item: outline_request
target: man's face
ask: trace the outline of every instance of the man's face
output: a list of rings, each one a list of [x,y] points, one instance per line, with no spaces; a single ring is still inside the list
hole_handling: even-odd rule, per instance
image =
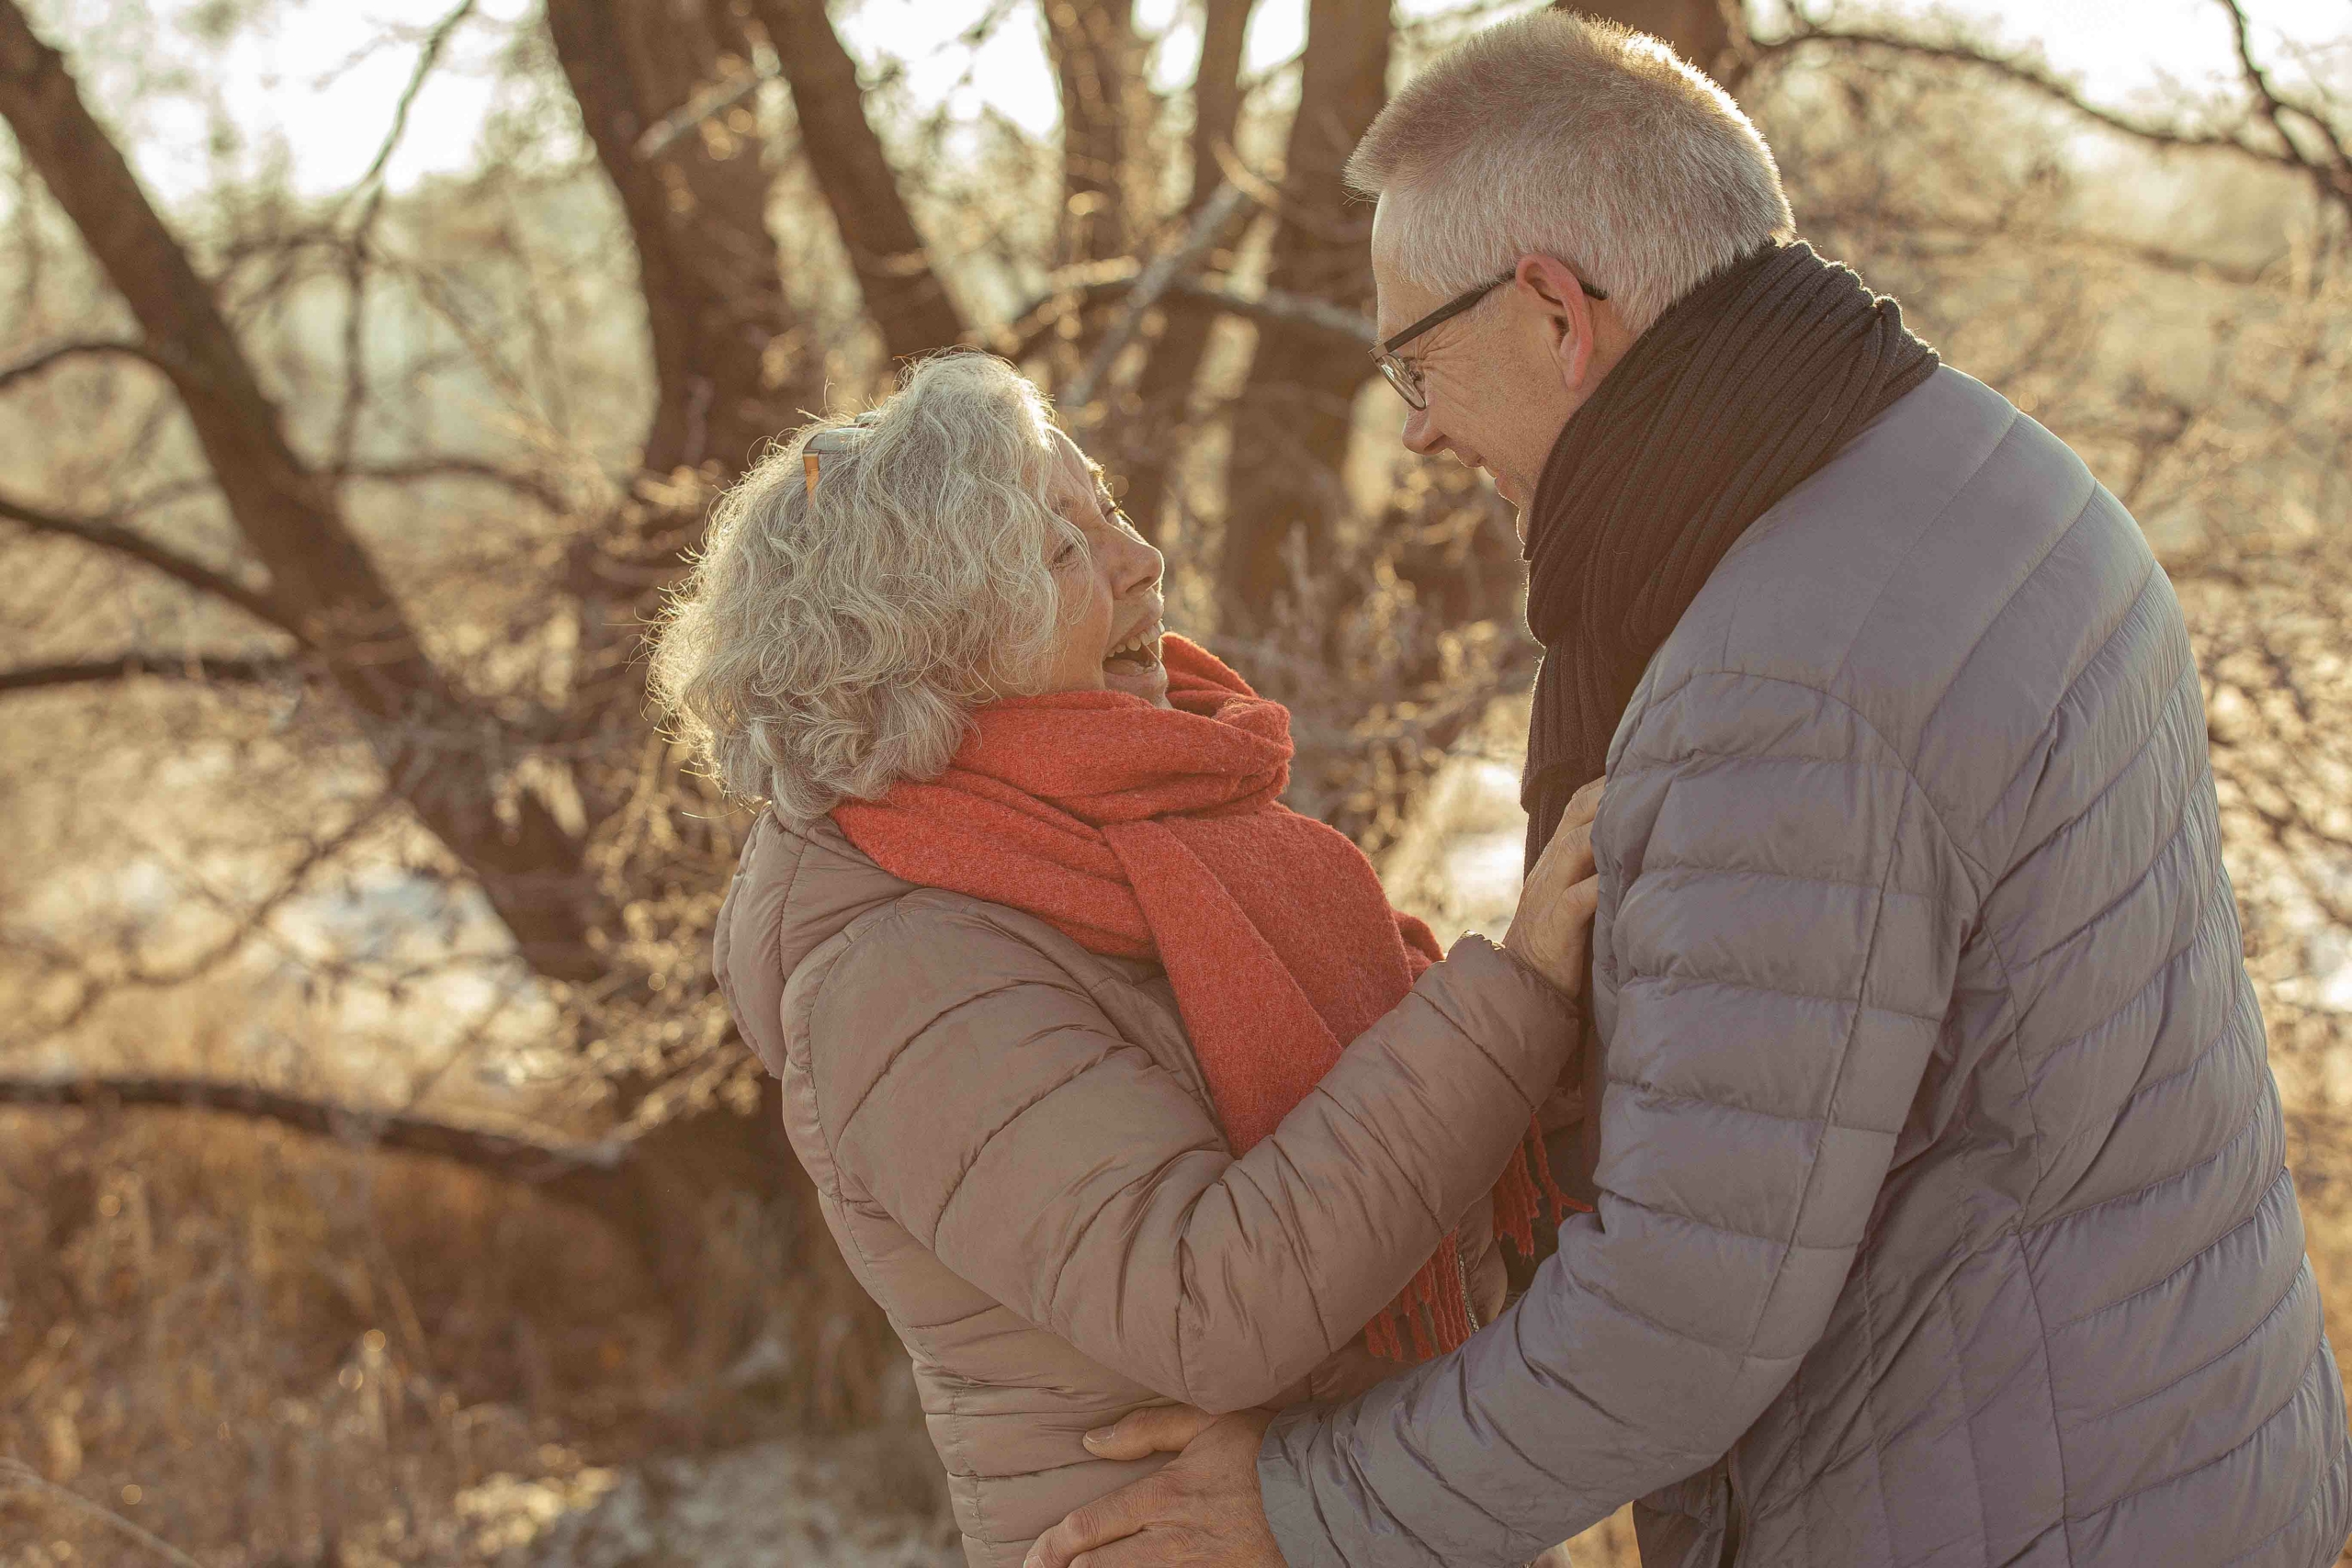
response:
[[[1418,368],[1428,406],[1408,412],[1400,436],[1407,448],[1428,457],[1449,452],[1461,463],[1488,472],[1500,494],[1520,512],[1520,536],[1526,537],[1525,513],[1545,459],[1566,424],[1629,344],[1610,306],[1588,301],[1565,265],[1552,258],[1528,258],[1516,276],[1476,306],[1401,345],[1396,353]],[[1378,333],[1384,341],[1448,301],[1404,276],[1394,252],[1395,199],[1384,195],[1374,213],[1371,256],[1378,299]]]

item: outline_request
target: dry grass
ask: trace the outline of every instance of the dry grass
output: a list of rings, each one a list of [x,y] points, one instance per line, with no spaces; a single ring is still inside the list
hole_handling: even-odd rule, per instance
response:
[[[502,1472],[562,1478],[583,1464],[576,1444],[622,1455],[670,1385],[660,1362],[662,1317],[634,1262],[594,1220],[432,1162],[345,1149],[199,1114],[0,1112],[0,1453],[213,1564],[457,1562],[491,1527],[467,1512],[460,1495]],[[119,1529],[44,1493],[0,1484],[0,1560],[19,1564],[114,1562],[130,1547]]]

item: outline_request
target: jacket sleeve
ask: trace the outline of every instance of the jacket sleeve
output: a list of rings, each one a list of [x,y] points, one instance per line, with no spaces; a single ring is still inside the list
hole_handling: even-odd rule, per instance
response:
[[[1576,1216],[1524,1299],[1464,1347],[1333,1411],[1293,1413],[1271,1427],[1260,1456],[1261,1494],[1290,1568],[1467,1568],[1520,1563],[1636,1498],[1708,1467],[1729,1450],[1792,1376],[1837,1303],[1950,1004],[1960,950],[1976,901],[1970,873],[1909,768],[1858,713],[1810,687],[1716,672],[1655,701],[1623,744],[1597,831],[1603,892],[1596,997],[1605,1045],[1597,1213]]]
[[[1100,1005],[1043,951],[978,915],[933,908],[893,915],[856,937],[826,976],[809,1021],[819,1112],[846,1201],[875,1203],[957,1274],[1094,1359],[1164,1395],[1217,1412],[1263,1404],[1312,1371],[1393,1297],[1498,1175],[1572,1045],[1571,1015],[1556,992],[1483,939],[1464,938],[1391,1012],[1363,1035],[1272,1134],[1238,1160],[1195,1093],[1142,1047],[1122,1037]],[[879,1029],[854,1051],[827,1052],[828,1034]],[[874,1066],[827,1072],[824,1058]]]

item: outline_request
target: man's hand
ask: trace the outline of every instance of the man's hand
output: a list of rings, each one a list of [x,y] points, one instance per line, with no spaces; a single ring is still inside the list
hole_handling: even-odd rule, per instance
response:
[[[1526,881],[1503,947],[1567,998],[1578,998],[1584,989],[1589,954],[1590,928],[1597,905],[1599,888],[1592,849],[1592,829],[1606,780],[1595,780],[1579,790],[1566,807],[1559,825]]]
[[[1131,1414],[1112,1427],[1086,1435],[1086,1448],[1099,1458],[1133,1461],[1152,1453],[1182,1450],[1164,1469],[1077,1510],[1038,1540],[1025,1560],[1024,1568],[1285,1568],[1264,1515],[1256,1471],[1260,1444],[1274,1412],[1256,1409],[1215,1418],[1191,1406],[1152,1406]]]

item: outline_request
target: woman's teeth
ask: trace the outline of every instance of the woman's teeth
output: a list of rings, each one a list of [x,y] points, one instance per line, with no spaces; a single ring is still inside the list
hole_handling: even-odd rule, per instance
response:
[[[1161,632],[1155,628],[1112,649],[1105,657],[1103,662],[1106,668],[1115,663],[1126,665],[1130,671],[1147,671],[1159,667]]]

